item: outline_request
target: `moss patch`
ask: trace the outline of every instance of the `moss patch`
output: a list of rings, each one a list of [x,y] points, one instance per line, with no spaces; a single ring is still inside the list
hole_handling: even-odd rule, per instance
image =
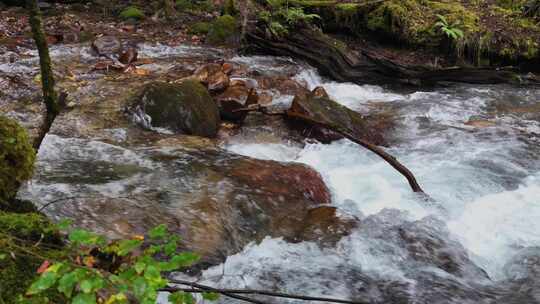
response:
[[[0,212],[0,254],[4,255],[4,258],[0,260],[0,303],[16,303],[18,298],[22,297],[29,286],[37,276],[36,271],[43,259],[39,257],[54,259],[63,255],[62,244],[61,239],[50,222],[43,216],[36,213],[17,214],[13,213]],[[53,303],[64,303],[62,297],[55,293],[52,293],[47,295]]]
[[[138,8],[134,6],[130,6],[126,8],[120,13],[120,17],[123,19],[133,19],[140,20],[144,19],[145,16],[143,12]]]
[[[8,200],[14,197],[20,185],[32,176],[34,163],[36,156],[35,151],[30,143],[26,130],[19,125],[16,121],[0,116],[0,208],[5,208]]]
[[[209,30],[210,30],[211,24],[207,22],[197,22],[190,26],[189,31],[190,34],[200,35],[204,35],[208,34]]]
[[[218,45],[231,43],[234,37],[237,32],[237,23],[236,19],[232,16],[228,15],[224,15],[217,18],[210,26],[207,38],[209,43]]]

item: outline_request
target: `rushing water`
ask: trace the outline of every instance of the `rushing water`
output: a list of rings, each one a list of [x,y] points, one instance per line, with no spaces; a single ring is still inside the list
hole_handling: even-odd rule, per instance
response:
[[[311,142],[303,146],[287,142],[268,142],[243,134],[231,138],[222,146],[228,151],[255,158],[308,164],[319,172],[331,191],[333,203],[341,217],[353,216],[359,219],[358,227],[332,247],[322,247],[312,242],[290,243],[280,238],[266,238],[258,244],[252,242],[239,253],[228,257],[225,262],[204,271],[198,280],[215,286],[268,289],[301,294],[327,296],[375,303],[540,303],[540,262],[532,257],[540,256],[540,89],[503,86],[455,86],[428,91],[394,92],[381,87],[332,82],[322,78],[311,68],[288,59],[256,56],[231,58],[263,74],[295,74],[295,78],[312,88],[323,85],[333,99],[355,110],[366,111],[375,107],[384,107],[396,114],[397,126],[392,132],[392,146],[387,150],[414,172],[422,187],[434,200],[426,201],[412,193],[403,177],[375,155],[347,140],[342,140],[326,145]],[[147,156],[149,148],[135,148],[124,144],[131,131],[124,126],[105,129],[94,138],[80,139],[64,139],[55,135],[47,137],[40,155],[37,177],[22,194],[36,201],[74,195],[100,194],[109,197],[118,197],[134,193],[140,195],[155,188],[172,197],[180,197],[190,181],[179,180],[168,167]],[[204,53],[206,57],[218,58],[224,54],[216,50],[206,51],[200,48],[142,45],[140,55],[158,60],[145,68],[155,73],[166,73],[181,58]],[[21,61],[18,65],[0,64],[0,72],[23,73],[37,70],[34,59]],[[51,53],[56,57],[77,53],[81,62],[92,59],[87,47],[64,50],[60,48]],[[293,97],[272,92],[276,106],[287,106]],[[48,212],[52,216],[71,215],[66,209],[52,207]],[[126,208],[122,205],[86,211],[91,214]],[[285,300],[266,300],[270,303],[285,303]],[[131,210],[143,207],[129,203]],[[237,303],[224,297],[222,303]]]
[[[431,91],[400,94],[375,86],[331,82],[323,79],[312,69],[307,68],[297,75],[297,79],[306,81],[311,89],[322,85],[333,99],[353,109],[361,110],[376,103],[385,104],[398,112],[399,124],[395,132],[396,143],[388,150],[413,171],[425,190],[435,201],[428,204],[412,194],[405,180],[380,158],[347,140],[343,140],[327,145],[311,143],[302,148],[286,144],[270,144],[251,142],[245,138],[227,144],[229,151],[257,158],[299,162],[312,166],[320,172],[333,193],[333,202],[343,214],[361,215],[363,225],[350,236],[342,239],[336,248],[322,250],[310,243],[290,244],[279,239],[266,239],[260,244],[253,244],[237,255],[228,258],[226,262],[205,272],[209,282],[245,287],[278,288],[302,293],[361,299],[361,288],[355,289],[354,268],[374,278],[393,280],[409,285],[404,290],[410,293],[410,303],[477,303],[481,301],[476,294],[424,297],[425,289],[435,288],[421,280],[420,273],[427,270],[411,262],[399,243],[394,243],[390,229],[404,225],[420,225],[438,237],[458,242],[463,245],[473,262],[487,273],[491,281],[487,282],[474,271],[462,277],[462,283],[469,287],[479,284],[485,286],[494,285],[517,275],[504,266],[524,248],[540,246],[540,205],[539,116],[525,111],[500,111],[501,108],[526,108],[540,103],[540,90],[500,86],[459,86]],[[388,297],[368,293],[371,302],[389,301]],[[470,126],[464,123],[483,120],[490,122],[478,127]],[[443,277],[432,269],[433,275]],[[540,302],[537,289],[535,299]]]

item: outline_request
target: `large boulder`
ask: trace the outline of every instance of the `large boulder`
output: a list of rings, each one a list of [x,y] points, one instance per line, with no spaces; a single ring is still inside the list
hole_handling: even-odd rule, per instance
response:
[[[215,137],[217,133],[220,122],[218,108],[205,87],[197,81],[193,80],[186,80],[177,84],[173,84],[162,82],[153,82],[144,86],[140,92],[136,95],[134,102],[129,106],[128,111],[134,116],[136,121],[143,123],[147,127],[156,128],[164,128],[176,133],[182,133],[206,137]]]
[[[377,145],[385,145],[384,131],[388,128],[388,124],[380,124],[379,117],[371,117],[354,111],[330,99],[320,92],[301,94],[296,95],[288,112],[290,117],[294,117],[295,115],[306,116],[315,121],[344,130],[356,138],[363,139]],[[302,120],[292,119],[293,126],[303,129],[305,134],[322,142],[330,142],[334,140],[342,138],[342,136],[318,125],[306,125]]]

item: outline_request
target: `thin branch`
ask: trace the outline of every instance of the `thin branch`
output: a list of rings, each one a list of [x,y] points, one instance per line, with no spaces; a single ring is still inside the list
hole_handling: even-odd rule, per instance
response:
[[[360,304],[364,304],[368,302],[362,302],[339,299],[322,297],[317,297],[301,295],[284,293],[280,292],[273,292],[264,290],[246,289],[223,289],[215,288],[200,284],[188,281],[182,280],[169,280],[170,282],[183,285],[190,286],[192,289],[186,289],[192,291],[194,288],[202,291],[209,290],[206,288],[211,288],[213,292],[221,293],[240,294],[246,294],[263,295],[267,296],[283,298],[300,300],[309,301],[314,301],[330,303]],[[178,289],[173,287],[168,287],[168,291],[171,290]]]
[[[258,304],[268,304],[270,303],[246,297],[220,290],[220,289],[200,284],[192,282],[181,280],[171,280],[170,278],[169,282],[182,285],[191,286],[192,288],[196,288],[206,292],[213,292],[221,294],[228,297],[240,300],[251,303]],[[160,291],[175,291],[175,287],[168,287],[169,290],[163,289]]]
[[[266,107],[258,105],[256,106],[238,109],[234,112],[258,112],[267,115],[274,115],[301,120],[313,125],[317,125],[340,134],[346,138],[360,145],[376,154],[384,160],[406,178],[413,192],[421,193],[425,194],[411,171],[397,160],[395,157],[389,154],[379,147],[365,140],[356,137],[337,125],[332,125],[316,120],[309,116],[292,111],[278,112],[269,112]]]

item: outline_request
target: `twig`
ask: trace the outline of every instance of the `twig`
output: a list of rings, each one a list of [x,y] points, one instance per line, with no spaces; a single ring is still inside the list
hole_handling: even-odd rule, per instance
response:
[[[193,288],[197,288],[203,291],[219,293],[225,296],[236,299],[251,303],[258,304],[268,304],[270,303],[242,296],[232,293],[226,292],[216,288],[192,282],[181,280],[169,280],[169,282],[189,286]],[[169,287],[167,289],[163,289],[160,291],[175,291],[175,287]]]
[[[213,292],[221,293],[240,294],[247,294],[262,295],[274,297],[293,299],[308,301],[314,301],[332,303],[359,304],[364,304],[368,302],[360,302],[340,299],[320,297],[307,296],[303,295],[291,294],[279,292],[273,292],[264,290],[246,289],[223,289],[215,288],[184,280],[169,280],[170,282],[178,284],[190,286],[192,288],[187,290],[192,290],[195,288],[201,290],[200,292],[204,291],[207,287],[213,289]],[[169,287],[169,290],[174,290],[174,287]],[[183,288],[182,291],[186,291]]]

